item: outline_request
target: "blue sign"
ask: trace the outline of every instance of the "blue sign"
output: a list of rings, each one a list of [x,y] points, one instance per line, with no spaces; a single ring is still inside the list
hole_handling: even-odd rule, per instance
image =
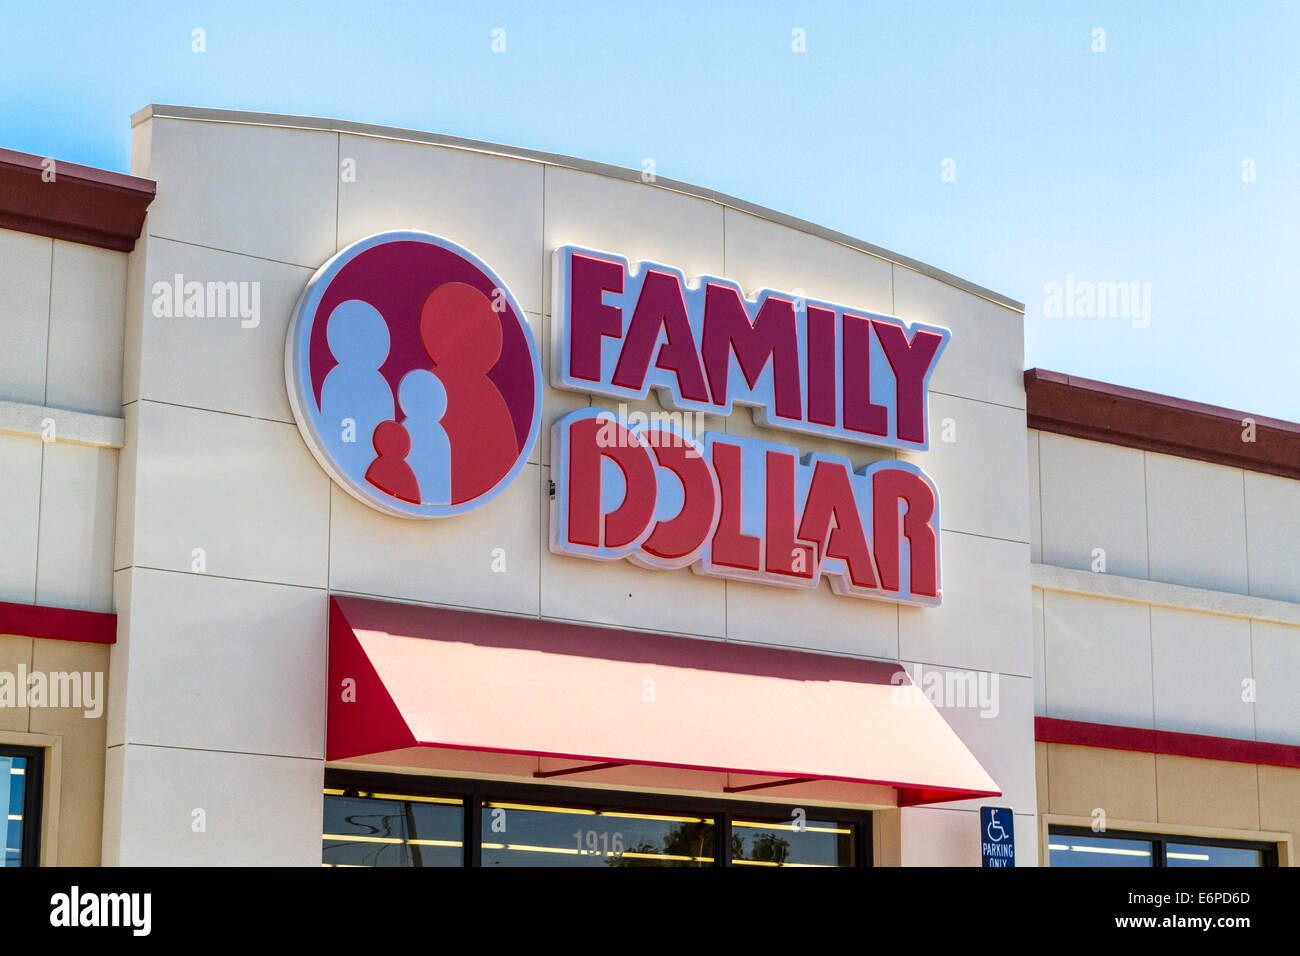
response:
[[[981,854],[983,867],[1015,867],[1014,821],[1012,809],[1000,807],[981,807]]]

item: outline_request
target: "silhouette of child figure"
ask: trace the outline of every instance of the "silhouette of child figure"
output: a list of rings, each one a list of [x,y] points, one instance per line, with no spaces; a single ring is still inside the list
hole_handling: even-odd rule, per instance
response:
[[[433,373],[425,369],[416,369],[405,374],[398,387],[399,404],[404,415],[402,423],[411,440],[411,451],[406,460],[418,480],[421,503],[448,505],[451,501],[451,446],[446,431],[439,423],[447,410],[447,397],[443,385]]]
[[[434,372],[445,388],[447,407],[441,420],[450,444],[451,504],[457,504],[476,497],[491,489],[513,466],[519,451],[512,417],[502,394],[486,375],[500,357],[502,345],[501,323],[487,296],[465,283],[450,282],[442,284],[428,296],[421,311],[420,332],[424,347],[434,364]]]
[[[371,304],[354,299],[341,302],[331,313],[326,326],[327,343],[338,364],[328,372],[322,385],[321,400],[321,432],[329,450],[347,475],[361,475],[373,458],[372,435],[378,423],[395,418],[392,390],[379,370],[390,351],[390,332],[383,317]],[[343,422],[353,419],[354,429],[347,429]]]
[[[366,472],[366,480],[390,495],[415,504],[420,504],[419,486],[414,472],[404,459],[410,452],[411,444],[409,436],[400,423],[390,420],[381,422],[374,430],[373,439],[374,450],[377,456]]]

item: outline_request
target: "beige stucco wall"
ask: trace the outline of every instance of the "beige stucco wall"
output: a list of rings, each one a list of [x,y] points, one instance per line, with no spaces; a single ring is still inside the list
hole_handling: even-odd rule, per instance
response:
[[[1038,801],[1040,812],[1040,864],[1048,866],[1047,825],[1091,826],[1098,820],[1107,829],[1242,839],[1279,844],[1281,865],[1295,865],[1294,841],[1300,834],[1300,769],[1040,742],[1036,746]]]
[[[0,743],[45,748],[45,793],[42,835],[42,865],[97,866],[101,861],[101,833],[103,810],[106,724],[101,694],[99,716],[87,716],[85,708],[57,706],[0,708]],[[107,695],[109,647],[105,645],[0,634],[0,671],[16,674],[21,665],[27,672],[101,674],[103,693]]]
[[[1300,746],[1300,572],[1300,480],[1030,429],[1029,454],[1036,716]],[[1300,831],[1300,770],[1056,744],[1036,746],[1040,837],[1050,822],[1090,825],[1095,811],[1103,811],[1111,827],[1284,842]],[[1039,858],[1049,859],[1044,840]]]
[[[104,612],[114,611],[112,566],[119,447],[122,442],[121,356],[127,256],[122,253],[0,229],[0,326],[5,334],[0,363],[0,528],[4,528],[0,560],[0,601]],[[87,718],[81,708],[0,708],[0,742],[46,748],[45,809],[41,858],[50,865],[96,865],[100,863],[106,716]],[[108,646],[0,634],[0,671],[81,672],[99,673],[107,691]]]
[[[0,350],[0,526],[5,529],[5,547],[0,550],[0,600],[99,611],[113,611],[112,561],[117,473],[118,422],[122,413],[121,362],[126,254],[0,229],[0,326],[4,331],[4,348]]]

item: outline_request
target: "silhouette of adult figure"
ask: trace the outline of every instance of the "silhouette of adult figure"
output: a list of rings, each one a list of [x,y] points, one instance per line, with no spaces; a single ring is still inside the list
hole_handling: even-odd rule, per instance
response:
[[[390,351],[390,332],[383,317],[373,306],[355,299],[342,302],[331,311],[326,328],[327,343],[338,364],[328,372],[321,387],[321,433],[330,451],[346,475],[361,476],[375,456],[372,443],[373,433],[378,423],[395,418],[392,390],[379,370]]]
[[[502,345],[502,325],[487,296],[465,283],[450,282],[442,284],[428,296],[421,311],[420,332],[424,347],[434,364],[434,372],[445,389],[447,404],[442,420],[451,448],[451,504],[456,504],[475,498],[492,488],[513,466],[519,451],[511,413],[503,397],[487,374],[500,357]]]
[[[446,505],[451,503],[451,445],[445,429],[439,424],[447,409],[447,397],[443,385],[433,373],[425,369],[416,369],[407,373],[400,382],[398,390],[399,403],[404,417],[400,420],[410,438],[411,450],[405,459],[418,479],[421,503]]]

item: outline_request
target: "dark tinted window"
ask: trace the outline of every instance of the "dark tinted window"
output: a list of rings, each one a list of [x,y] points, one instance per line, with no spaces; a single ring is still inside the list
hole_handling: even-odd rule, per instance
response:
[[[870,865],[870,813],[850,810],[819,810],[811,820],[803,809],[761,803],[440,778],[402,777],[347,771],[328,772],[324,798],[322,861],[325,866],[644,867],[697,867],[734,866],[835,867]]]
[[[1188,867],[1203,866],[1226,867],[1260,867],[1277,865],[1277,847],[1271,844],[1232,840],[1131,832],[1094,833],[1087,829],[1070,827],[1050,827],[1049,832],[1049,860],[1052,867]]]
[[[0,809],[5,819],[3,865],[7,867],[39,866],[40,817],[42,793],[43,751],[34,748],[0,747]]]
[[[453,867],[465,865],[463,846],[464,810],[462,799],[360,791],[326,790],[323,835],[323,863],[330,866]]]
[[[854,829],[852,824],[823,819],[791,819],[768,821],[737,818],[732,821],[732,859],[734,865],[763,866],[800,866],[841,867],[854,865]]]
[[[715,856],[715,825],[712,816],[623,809],[612,810],[556,805],[485,801],[482,810],[482,866],[609,867],[646,866],[713,866]]]

